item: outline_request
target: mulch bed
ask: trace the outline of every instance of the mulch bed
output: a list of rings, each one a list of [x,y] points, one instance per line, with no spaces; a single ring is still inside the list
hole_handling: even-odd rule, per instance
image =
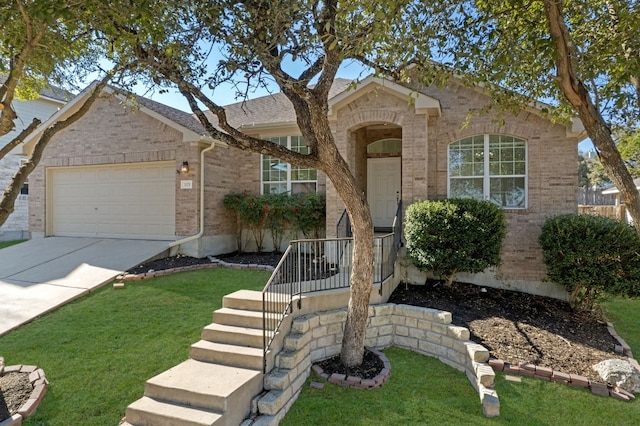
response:
[[[498,289],[486,288],[470,284],[456,283],[449,287],[435,280],[423,285],[412,285],[400,284],[388,302],[435,308],[451,312],[454,325],[466,326],[470,331],[472,340],[486,347],[490,352],[491,356],[516,365],[521,362],[529,363],[571,374],[583,375],[594,381],[603,381],[591,367],[603,360],[614,358],[627,359],[615,352],[616,341],[610,334],[601,312],[574,310],[567,303],[555,299]]]

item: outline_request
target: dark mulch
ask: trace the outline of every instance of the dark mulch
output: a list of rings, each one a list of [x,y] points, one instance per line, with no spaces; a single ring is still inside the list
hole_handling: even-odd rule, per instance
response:
[[[342,364],[339,355],[317,363],[326,373],[330,375],[334,373],[343,374],[346,376],[352,376],[364,379],[372,379],[380,373],[384,367],[383,362],[380,357],[367,349],[365,349],[362,365],[354,367],[348,367]]]
[[[188,266],[212,263],[212,257],[197,258],[181,255],[159,259],[147,262],[130,269],[128,272],[132,274],[137,274]],[[246,264],[252,264],[267,265],[276,267],[282,255],[278,253],[236,253],[217,255],[214,257],[229,263]]]
[[[603,360],[623,357],[615,353],[614,348],[617,342],[609,333],[601,313],[594,311],[572,310],[568,303],[554,299],[499,289],[485,288],[471,284],[455,283],[449,287],[437,281],[430,281],[425,285],[410,285],[400,284],[388,302],[435,308],[451,312],[453,323],[468,328],[471,333],[471,339],[489,349],[491,356],[516,365],[521,362],[531,363],[567,373],[583,375],[594,381],[603,382],[592,366]]]

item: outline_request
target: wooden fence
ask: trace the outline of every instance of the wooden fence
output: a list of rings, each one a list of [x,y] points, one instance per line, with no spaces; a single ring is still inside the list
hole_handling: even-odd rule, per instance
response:
[[[578,190],[578,205],[609,205],[613,206],[615,204],[616,194],[610,194],[602,195],[603,188],[579,187]]]
[[[615,219],[621,220],[625,220],[625,205],[620,205],[616,206],[612,205],[578,205],[578,214],[588,214],[592,215],[609,217]]]

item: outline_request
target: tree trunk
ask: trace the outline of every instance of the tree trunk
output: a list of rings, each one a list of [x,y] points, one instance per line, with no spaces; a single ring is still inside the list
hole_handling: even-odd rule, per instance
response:
[[[636,231],[640,236],[640,197],[632,178],[621,157],[613,140],[610,128],[594,104],[586,88],[578,76],[577,53],[573,41],[565,24],[561,8],[561,2],[552,0],[545,0],[545,7],[550,33],[558,53],[556,61],[557,69],[557,76],[561,90],[567,99],[577,112],[588,134],[598,151],[601,161],[606,173],[625,199],[625,203],[633,220]]]
[[[364,345],[368,315],[369,303],[373,280],[374,247],[373,240],[373,224],[369,206],[365,196],[358,188],[353,177],[348,169],[339,168],[328,173],[339,195],[343,201],[352,224],[353,238],[352,267],[350,279],[350,295],[341,351],[341,362],[347,366],[356,366],[362,363],[364,352]],[[352,182],[346,184],[347,180]]]
[[[9,216],[14,210],[14,203],[29,175],[37,166],[47,145],[53,136],[58,132],[66,128],[78,120],[87,112],[109,80],[112,76],[108,75],[98,83],[91,94],[79,109],[68,118],[66,120],[57,122],[45,130],[36,143],[32,154],[28,161],[23,163],[13,177],[0,199],[0,226],[6,221]]]

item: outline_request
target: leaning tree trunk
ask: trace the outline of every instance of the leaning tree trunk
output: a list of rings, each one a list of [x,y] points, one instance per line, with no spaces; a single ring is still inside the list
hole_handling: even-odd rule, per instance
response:
[[[577,53],[569,32],[565,24],[561,9],[562,5],[559,1],[545,0],[545,7],[550,33],[558,53],[556,61],[557,69],[557,76],[561,90],[567,99],[577,112],[589,136],[597,149],[605,171],[625,199],[625,203],[634,223],[636,231],[640,236],[640,196],[631,176],[622,159],[613,140],[610,128],[594,104],[587,90],[578,75]]]
[[[15,202],[20,192],[30,173],[36,168],[40,161],[43,153],[46,147],[55,134],[71,125],[83,117],[93,104],[112,76],[109,74],[94,87],[93,91],[76,112],[63,121],[59,121],[46,129],[34,146],[34,149],[28,161],[24,162],[16,172],[12,178],[0,199],[0,226],[5,223],[8,218],[13,211]],[[33,130],[31,126],[27,129],[29,133]]]
[[[321,156],[324,171],[335,187],[337,192],[344,204],[352,224],[353,238],[352,267],[350,279],[350,295],[341,351],[341,362],[347,366],[356,366],[362,363],[370,297],[373,281],[374,250],[373,237],[373,222],[366,196],[359,188],[347,164],[341,156],[333,142],[324,146]]]

